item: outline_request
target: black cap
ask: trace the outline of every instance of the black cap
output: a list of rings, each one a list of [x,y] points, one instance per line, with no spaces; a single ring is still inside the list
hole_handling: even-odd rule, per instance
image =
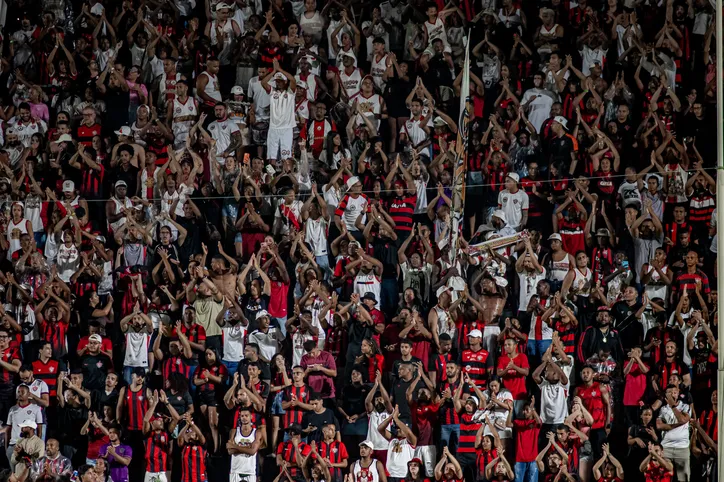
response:
[[[302,429],[301,425],[297,423],[293,423],[285,430],[291,435],[296,434],[301,435],[302,431]]]

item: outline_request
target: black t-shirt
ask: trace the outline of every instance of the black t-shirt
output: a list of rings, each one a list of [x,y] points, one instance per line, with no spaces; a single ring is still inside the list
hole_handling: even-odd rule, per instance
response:
[[[108,405],[114,407],[114,411],[117,404],[119,393],[117,389],[115,389],[110,393],[106,393],[105,387],[100,390],[95,390],[91,392],[92,400],[92,406],[94,410],[100,413],[103,413],[103,406]]]
[[[574,141],[572,137],[564,134],[562,137],[554,137],[550,142],[548,148],[551,162],[562,162],[565,167],[564,172],[567,172],[571,162],[571,153],[577,150],[574,145]]]
[[[59,409],[60,419],[59,427],[63,429],[59,431],[61,442],[73,446],[81,446],[75,444],[88,443],[84,436],[80,434],[82,428],[88,420],[88,410],[83,404],[76,408],[69,404],[66,404],[65,407]]]
[[[106,376],[108,372],[112,367],[112,363],[109,357],[104,354],[100,353],[96,355],[89,354],[85,354],[81,360],[81,366],[84,378],[83,384],[86,389],[93,390],[104,390]]]
[[[167,394],[169,404],[174,408],[179,415],[183,415],[187,410],[190,405],[193,405],[193,401],[188,391],[183,393],[171,394],[170,391]]]
[[[107,86],[105,94],[103,98],[106,104],[106,119],[104,123],[104,128],[109,130],[116,130],[123,126],[128,125],[128,116],[130,100],[130,92],[119,89],[113,88]]]
[[[613,326],[619,333],[622,346],[625,352],[634,347],[639,346],[643,343],[643,330],[642,325],[634,314],[641,308],[641,303],[637,302],[631,307],[624,301],[618,301],[612,306],[610,314],[613,319]]]
[[[338,431],[339,429],[339,424],[333,412],[329,408],[325,408],[322,413],[317,413],[314,411],[305,412],[302,419],[302,428],[305,429],[309,426],[316,427],[316,430],[307,433],[309,437],[308,442],[315,441],[318,443],[322,440],[322,428],[329,423],[334,423]]]

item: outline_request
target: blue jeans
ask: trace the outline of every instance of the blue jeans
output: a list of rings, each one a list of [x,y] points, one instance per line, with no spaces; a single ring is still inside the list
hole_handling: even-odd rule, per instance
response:
[[[535,461],[526,463],[524,462],[516,462],[514,467],[515,477],[515,482],[537,482],[538,476],[538,468]]]
[[[323,279],[326,281],[330,281],[332,273],[329,263],[329,258],[327,254],[320,256],[315,256],[315,260],[319,268],[323,275]]]
[[[541,358],[553,341],[549,339],[547,340],[529,340],[527,344],[528,357]]]
[[[459,442],[460,434],[460,424],[450,424],[448,425],[441,425],[440,442],[441,447],[447,446],[450,452],[454,455],[456,454]]]
[[[233,381],[233,377],[237,370],[239,363],[239,362],[228,361],[222,360],[223,365],[227,368],[229,375],[227,378],[226,383],[227,385],[231,385]]]

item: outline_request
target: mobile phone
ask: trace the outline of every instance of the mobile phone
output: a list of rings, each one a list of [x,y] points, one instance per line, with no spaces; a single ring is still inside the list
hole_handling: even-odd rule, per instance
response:
[[[250,164],[250,153],[245,153],[243,159],[243,164],[247,166]]]
[[[625,268],[629,268],[629,262],[628,260],[624,260],[622,263],[622,267]]]

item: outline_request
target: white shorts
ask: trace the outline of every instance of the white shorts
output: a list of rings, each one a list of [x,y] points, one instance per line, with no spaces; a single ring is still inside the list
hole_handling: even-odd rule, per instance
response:
[[[275,129],[277,128],[269,128],[267,138],[267,158],[275,160],[278,159],[286,159],[292,157],[293,135],[293,128]]]
[[[436,455],[437,451],[436,446],[432,445],[426,446],[417,446],[414,452],[414,456],[421,459],[423,463],[424,467],[424,472],[427,477],[433,477],[434,473],[434,469],[436,462]]]
[[[154,473],[150,472],[146,472],[144,478],[144,482],[167,482],[167,479],[166,472],[156,472]]]
[[[229,482],[256,482],[257,478],[256,474],[245,475],[236,473],[230,473],[229,478]]]

